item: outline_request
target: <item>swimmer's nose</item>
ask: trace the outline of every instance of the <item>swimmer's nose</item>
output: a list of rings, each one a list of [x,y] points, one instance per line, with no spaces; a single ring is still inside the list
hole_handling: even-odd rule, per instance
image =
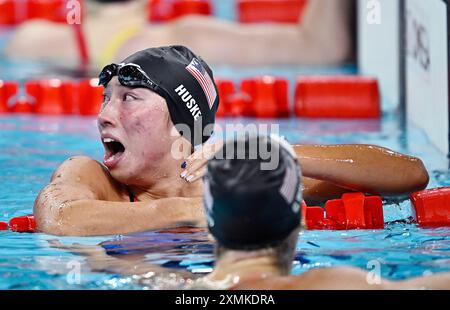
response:
[[[114,106],[108,104],[98,115],[97,121],[100,128],[105,128],[109,126],[114,126],[116,123],[117,116],[117,112]]]

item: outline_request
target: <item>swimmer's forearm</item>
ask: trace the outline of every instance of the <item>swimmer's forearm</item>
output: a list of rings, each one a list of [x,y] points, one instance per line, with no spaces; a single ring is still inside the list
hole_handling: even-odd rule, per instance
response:
[[[165,198],[149,202],[139,202],[135,203],[123,202],[113,202],[98,200],[79,200],[68,203],[57,212],[52,214],[48,212],[42,216],[36,216],[37,224],[38,229],[47,233],[59,235],[67,235],[86,236],[118,234],[160,229],[164,228],[190,224],[199,226],[203,224],[203,217],[201,205],[201,200],[197,198],[190,198],[175,197],[171,198]]]
[[[421,160],[417,158],[400,154],[387,149],[376,146],[368,145],[296,145],[294,148],[299,158],[302,168],[302,172],[304,176],[316,179],[330,182],[339,186],[353,190],[377,194],[400,194],[425,188],[428,183],[429,177],[427,172]]]

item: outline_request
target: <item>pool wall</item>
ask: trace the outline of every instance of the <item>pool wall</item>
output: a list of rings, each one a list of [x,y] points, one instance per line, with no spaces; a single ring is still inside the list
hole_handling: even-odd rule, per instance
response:
[[[423,129],[427,134],[431,142],[444,154],[449,154],[449,80],[448,76],[449,68],[449,31],[448,6],[447,1],[439,0],[422,1],[418,0],[358,0],[358,58],[360,73],[377,77],[383,94],[395,105],[389,108],[398,107],[408,121]]]

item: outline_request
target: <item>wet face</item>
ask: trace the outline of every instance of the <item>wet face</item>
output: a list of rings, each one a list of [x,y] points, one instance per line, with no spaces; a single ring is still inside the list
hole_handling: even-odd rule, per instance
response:
[[[109,83],[104,92],[104,99],[101,111],[98,116],[98,127],[105,150],[104,159],[104,164],[110,171],[112,176],[121,183],[132,184],[138,182],[154,170],[160,160],[170,153],[172,142],[176,138],[172,136],[173,124],[170,117],[165,99],[149,89],[143,88],[133,88],[122,86],[118,81],[116,76]]]

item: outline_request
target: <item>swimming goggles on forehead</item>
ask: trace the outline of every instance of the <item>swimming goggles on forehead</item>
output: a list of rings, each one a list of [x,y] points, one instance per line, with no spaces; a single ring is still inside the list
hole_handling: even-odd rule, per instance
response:
[[[132,87],[144,87],[152,89],[155,89],[156,85],[141,68],[138,64],[128,63],[114,64],[114,63],[104,67],[99,76],[99,85],[106,87],[112,78],[117,75],[119,81],[121,85]]]

